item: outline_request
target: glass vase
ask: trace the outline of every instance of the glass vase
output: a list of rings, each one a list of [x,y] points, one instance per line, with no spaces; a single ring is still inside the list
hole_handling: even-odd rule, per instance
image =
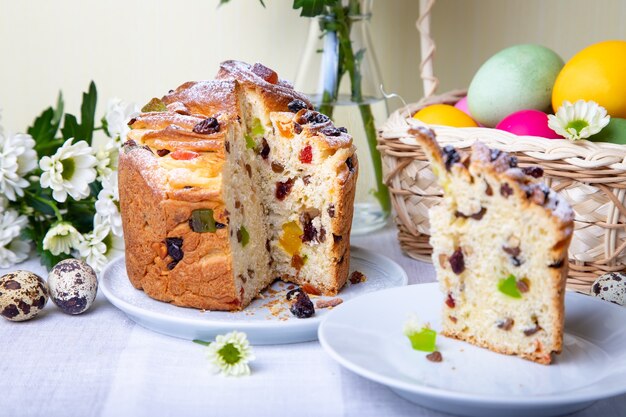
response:
[[[382,80],[370,36],[371,11],[373,0],[345,0],[333,6],[326,6],[324,14],[312,19],[306,45],[295,82],[296,89],[305,93],[310,97],[317,110],[332,118],[336,126],[344,126],[353,137],[359,160],[359,165],[352,233],[356,235],[361,235],[383,227],[386,223],[391,210],[391,204],[387,187],[383,184],[381,156],[377,149],[377,127],[389,117],[387,103],[381,89]]]

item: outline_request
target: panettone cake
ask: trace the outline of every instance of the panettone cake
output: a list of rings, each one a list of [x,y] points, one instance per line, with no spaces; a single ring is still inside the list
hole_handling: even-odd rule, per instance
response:
[[[515,157],[476,142],[469,153],[447,146],[441,149],[431,130],[423,128],[415,133],[427,156],[443,190],[443,202],[430,211],[432,256],[438,279],[445,298],[443,309],[443,334],[506,354],[513,354],[544,364],[551,363],[553,353],[559,353],[562,348],[564,313],[564,296],[568,262],[568,249],[573,231],[573,212],[567,202],[538,179],[544,173],[540,167],[519,168]]]
[[[160,99],[152,99],[129,124],[131,129],[119,162],[120,201],[126,245],[126,266],[132,284],[153,298],[183,306],[212,310],[238,310],[243,308],[276,278],[296,283],[309,293],[335,295],[347,280],[350,254],[349,241],[358,164],[351,138],[344,128],[334,126],[329,118],[315,111],[307,98],[298,93],[272,70],[260,64],[227,61],[223,63],[215,80],[185,83]]]

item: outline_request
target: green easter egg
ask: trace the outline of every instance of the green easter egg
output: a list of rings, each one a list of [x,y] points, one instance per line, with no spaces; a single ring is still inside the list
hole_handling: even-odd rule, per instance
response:
[[[475,75],[468,89],[467,101],[470,112],[475,120],[488,127],[493,127],[506,116],[518,111],[533,109],[543,111],[550,109],[553,85],[561,69],[565,65],[563,59],[553,51],[543,46],[531,44],[511,46],[495,54],[482,65]]]
[[[606,142],[618,144],[626,144],[626,119],[620,118],[611,118],[609,124],[603,128],[600,132],[595,135],[591,136],[588,140],[596,142]]]

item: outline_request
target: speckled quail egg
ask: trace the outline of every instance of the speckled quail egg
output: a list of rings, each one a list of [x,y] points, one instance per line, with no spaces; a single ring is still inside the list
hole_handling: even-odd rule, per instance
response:
[[[98,285],[96,273],[90,266],[81,260],[73,259],[66,259],[55,265],[48,275],[48,284],[51,300],[65,313],[73,315],[81,314],[90,308],[96,296]]]
[[[622,306],[626,306],[626,273],[608,273],[599,277],[592,286],[591,291],[591,295],[598,297],[604,300],[609,301]]]
[[[19,270],[0,277],[0,315],[6,319],[12,321],[23,321],[31,319],[37,315],[44,307],[48,300],[48,291],[46,283],[42,278],[30,271]]]

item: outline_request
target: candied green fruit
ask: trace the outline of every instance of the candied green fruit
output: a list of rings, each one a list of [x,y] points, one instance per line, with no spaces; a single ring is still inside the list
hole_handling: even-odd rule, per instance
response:
[[[407,333],[407,336],[409,339],[414,350],[429,352],[435,351],[436,331],[431,329],[427,327],[423,327],[420,331]]]
[[[211,209],[198,209],[193,211],[189,221],[190,227],[194,232],[201,233],[207,233],[205,232],[215,233],[217,229],[216,222],[214,218],[214,211]]]
[[[249,149],[255,149],[256,147],[256,143],[254,139],[249,135],[244,135],[244,136],[246,143],[246,148]]]
[[[520,299],[518,298],[522,298],[521,292],[519,290],[517,284],[517,280],[515,275],[511,274],[506,278],[500,279],[498,286],[498,290],[504,294],[510,297]]]
[[[157,98],[152,98],[143,108],[142,106],[141,112],[147,113],[148,112],[160,112],[165,111],[167,110],[166,106],[163,102],[163,101]]]
[[[264,136],[265,132],[265,130],[259,118],[254,118],[252,123],[252,127],[250,132],[252,137],[255,137]]]
[[[241,241],[242,247],[245,247],[249,242],[250,237],[248,232],[246,228],[242,225],[240,229],[241,237]]]

